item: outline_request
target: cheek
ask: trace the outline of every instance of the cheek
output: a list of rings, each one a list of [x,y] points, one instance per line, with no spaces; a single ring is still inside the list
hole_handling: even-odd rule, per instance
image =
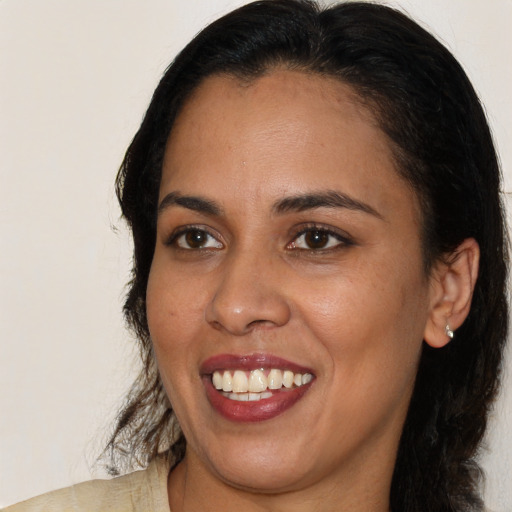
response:
[[[170,400],[174,407],[181,396],[186,396],[191,387],[190,382],[199,383],[199,376],[191,370],[194,366],[194,352],[190,350],[193,341],[201,338],[197,331],[198,327],[201,323],[200,318],[204,317],[200,298],[196,290],[190,285],[171,273],[161,271],[156,264],[151,270],[149,278],[146,299],[148,325],[155,354],[161,377]]]
[[[311,311],[310,317],[318,324],[328,326],[329,331],[336,330],[353,330],[352,334],[374,327],[380,329],[388,324],[396,325],[401,317],[405,318],[411,314],[415,316],[426,308],[423,289],[425,285],[418,279],[404,275],[405,273],[393,273],[393,269],[386,267],[381,269],[370,266],[364,269],[335,276],[325,283],[321,283],[312,290],[310,285],[308,295],[299,301],[303,303],[303,309]]]
[[[322,344],[330,356],[334,372],[341,368],[343,375],[368,374],[378,369],[389,376],[401,366],[415,368],[422,341],[424,327],[428,314],[427,286],[421,268],[412,268],[405,258],[400,262],[379,257],[379,261],[356,267],[314,287],[308,297],[302,300],[300,308],[309,329]]]
[[[149,328],[153,342],[158,349],[162,351],[172,348],[177,348],[182,344],[186,344],[188,336],[185,334],[194,332],[194,326],[198,325],[198,320],[204,316],[202,303],[203,301],[200,292],[194,282],[163,268],[156,262],[151,269],[149,277],[146,298],[147,315]]]

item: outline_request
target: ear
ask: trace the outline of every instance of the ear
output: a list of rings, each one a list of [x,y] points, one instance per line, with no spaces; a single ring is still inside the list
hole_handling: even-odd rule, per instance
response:
[[[474,289],[478,274],[480,252],[478,243],[472,237],[463,241],[454,252],[438,263],[432,271],[430,278],[430,310],[425,329],[424,336],[425,342],[436,349],[445,346],[451,339],[447,331],[448,327],[452,332],[460,327],[469,313]]]

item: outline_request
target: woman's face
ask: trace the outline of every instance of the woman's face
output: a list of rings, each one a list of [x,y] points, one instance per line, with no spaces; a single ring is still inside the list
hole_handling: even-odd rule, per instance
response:
[[[375,480],[391,474],[395,453],[412,390],[429,309],[429,279],[424,273],[421,249],[419,208],[414,193],[396,172],[389,144],[370,113],[357,103],[351,88],[333,79],[285,70],[275,71],[248,84],[231,77],[210,77],[198,88],[179,115],[166,149],[160,192],[156,246],[147,289],[147,315],[162,380],[188,442],[186,459],[197,469],[234,486],[272,492],[301,488],[320,481],[359,481],[361,475]]]

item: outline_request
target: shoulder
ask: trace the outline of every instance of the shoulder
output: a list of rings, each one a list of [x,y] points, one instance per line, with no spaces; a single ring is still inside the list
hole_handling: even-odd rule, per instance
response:
[[[93,480],[45,494],[6,508],[1,512],[71,512],[169,512],[167,492],[167,476],[169,468],[165,460],[157,459],[150,464],[147,469],[139,471],[109,480]]]

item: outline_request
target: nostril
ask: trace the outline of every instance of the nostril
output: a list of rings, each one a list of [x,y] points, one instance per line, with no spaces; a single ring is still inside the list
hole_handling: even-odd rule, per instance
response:
[[[215,321],[210,321],[209,324],[215,329],[221,331],[223,328],[221,323],[220,322],[213,320]]]
[[[272,322],[268,320],[255,320],[251,322],[250,322],[247,327],[249,329],[255,327],[263,327],[267,326],[270,327],[275,324]]]

